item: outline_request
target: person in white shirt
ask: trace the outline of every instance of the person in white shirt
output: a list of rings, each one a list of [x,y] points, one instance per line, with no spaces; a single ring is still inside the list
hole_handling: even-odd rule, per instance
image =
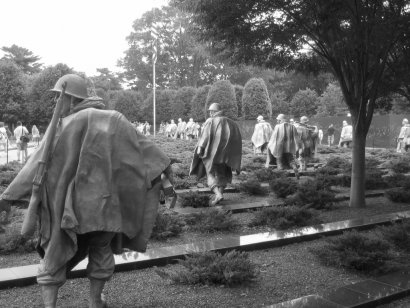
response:
[[[28,142],[24,142],[20,140],[22,136],[27,136],[28,138],[29,133],[26,127],[22,125],[22,121],[17,121],[17,126],[14,131],[14,135],[16,139],[17,153],[17,159],[19,163],[21,161],[23,164],[27,159],[28,154],[27,150],[27,146]],[[21,152],[22,154],[21,160],[20,161],[20,156]]]
[[[7,149],[7,145],[8,137],[6,128],[4,127],[4,123],[2,122],[0,122],[0,144],[4,149],[5,152]]]
[[[343,126],[339,143],[339,147],[350,147],[352,142],[352,136],[353,130],[352,125],[350,125],[346,122],[348,121],[343,121]]]

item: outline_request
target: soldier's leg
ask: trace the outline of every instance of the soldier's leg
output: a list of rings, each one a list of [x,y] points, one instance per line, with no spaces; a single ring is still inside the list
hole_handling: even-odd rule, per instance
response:
[[[102,293],[106,281],[107,281],[112,277],[115,267],[115,263],[113,253],[111,247],[111,242],[116,233],[110,232],[93,232],[89,234],[89,260],[86,271],[90,282],[90,299],[89,308],[100,308],[105,307],[105,302]]]
[[[17,159],[19,163],[20,161],[21,147],[21,143],[16,143],[17,153]]]
[[[276,158],[277,166],[277,170],[283,170],[284,168],[284,160],[285,158],[283,153],[282,155],[280,155]]]
[[[298,167],[296,164],[294,157],[295,156],[291,153],[286,153],[287,159],[291,168],[293,169],[295,173],[295,177],[298,179],[300,178],[299,174]]]
[[[37,281],[41,288],[43,302],[45,308],[55,308],[56,306],[59,288],[65,283],[66,279],[66,266],[64,266],[52,274],[46,272],[45,269],[44,263],[40,260],[39,273],[38,271]]]

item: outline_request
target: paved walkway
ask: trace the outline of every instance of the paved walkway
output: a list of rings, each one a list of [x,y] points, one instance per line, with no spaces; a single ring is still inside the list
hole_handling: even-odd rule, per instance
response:
[[[3,150],[0,151],[0,165],[6,164],[8,162],[17,161],[17,152],[16,147],[13,143],[13,145],[9,145],[8,154],[7,156],[7,152]],[[35,144],[31,142],[28,145],[28,155],[29,155],[34,152],[35,148]]]

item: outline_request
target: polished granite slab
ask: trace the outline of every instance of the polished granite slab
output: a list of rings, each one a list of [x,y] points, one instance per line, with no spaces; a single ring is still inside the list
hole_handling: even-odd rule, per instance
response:
[[[178,207],[173,208],[172,210],[180,214],[188,214],[204,212],[208,211],[213,208],[218,208],[218,209],[231,211],[232,213],[236,213],[245,212],[249,210],[255,210],[260,209],[266,207],[275,206],[279,206],[283,205],[283,201],[279,200],[271,201],[262,201],[242,203],[228,204],[222,204],[227,201],[222,201],[221,204],[214,207],[202,208],[196,208],[188,207],[184,208]],[[365,192],[366,198],[370,198],[379,197],[384,195],[384,190],[370,190]],[[335,201],[338,202],[347,200],[351,199],[349,193],[338,193],[335,197]],[[262,183],[261,187],[268,187],[268,183]]]
[[[333,303],[319,296],[315,295],[309,295],[307,296],[288,301],[268,306],[265,306],[265,308],[343,308],[347,306],[345,306],[339,305],[335,303]]]
[[[210,241],[198,242],[174,246],[149,249],[146,253],[139,253],[131,251],[115,256],[116,271],[124,271],[164,265],[174,263],[186,255],[194,252],[213,251],[223,252],[235,249],[245,251],[275,247],[318,238],[327,235],[339,234],[347,230],[354,229],[367,229],[377,225],[410,218],[410,211],[385,214],[362,218],[322,224],[282,231],[276,231],[240,236],[233,236],[223,237]],[[0,288],[8,288],[16,286],[20,286],[34,283],[37,269],[37,265],[29,265],[20,267],[0,269]],[[77,265],[71,273],[71,277],[84,277],[87,261],[85,260]]]
[[[408,271],[403,271],[385,275],[374,278],[374,280],[380,282],[394,286],[401,289],[410,290],[410,270]]]
[[[280,303],[266,307],[267,308],[306,308],[315,307],[319,308],[324,307],[372,308],[377,306],[410,295],[410,272],[396,272],[391,274],[386,275],[373,279],[369,279],[345,286],[329,292],[322,296],[315,295],[311,295]]]

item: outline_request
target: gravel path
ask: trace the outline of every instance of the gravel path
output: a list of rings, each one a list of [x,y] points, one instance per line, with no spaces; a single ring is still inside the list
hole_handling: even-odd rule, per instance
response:
[[[104,292],[110,307],[261,307],[310,294],[322,293],[360,280],[365,277],[338,269],[322,266],[309,251],[310,248],[320,244],[324,240],[318,240],[311,242],[301,243],[282,247],[250,252],[250,259],[259,266],[259,275],[257,281],[248,285],[231,288],[211,286],[197,286],[177,285],[161,278],[156,274],[154,268],[114,274],[113,278],[107,283]],[[0,307],[41,307],[40,288],[36,285],[22,288],[16,288],[0,291]],[[68,282],[60,289],[58,307],[87,307],[88,292],[89,288],[87,279],[75,279]],[[170,265],[163,268],[167,270],[176,270],[179,265]]]

